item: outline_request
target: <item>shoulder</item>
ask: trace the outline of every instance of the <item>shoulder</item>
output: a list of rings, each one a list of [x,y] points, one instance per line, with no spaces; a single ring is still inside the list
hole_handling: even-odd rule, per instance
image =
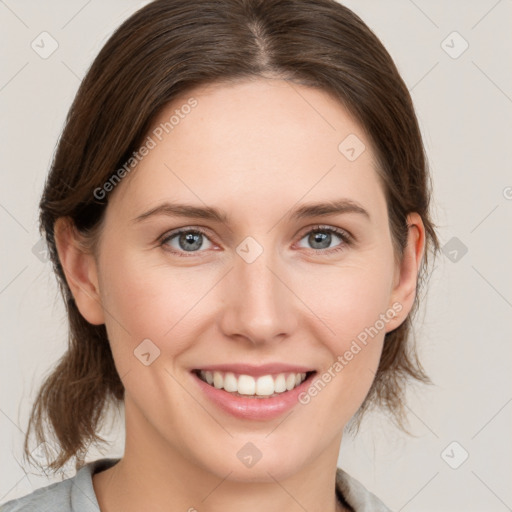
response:
[[[72,512],[76,511],[85,512],[98,512],[99,508],[92,483],[92,475],[96,472],[114,465],[120,459],[101,459],[85,465],[79,469],[75,476],[62,481],[38,489],[27,495],[0,505],[0,512]]]
[[[28,512],[46,510],[52,509],[56,512],[62,512],[71,510],[70,496],[71,482],[75,477],[40,488],[27,495],[17,499],[12,500],[4,504],[0,505],[0,512]]]
[[[336,477],[336,486],[337,490],[342,496],[348,505],[356,512],[391,512],[391,510],[378,498],[364,487],[360,482],[340,468],[337,468]]]

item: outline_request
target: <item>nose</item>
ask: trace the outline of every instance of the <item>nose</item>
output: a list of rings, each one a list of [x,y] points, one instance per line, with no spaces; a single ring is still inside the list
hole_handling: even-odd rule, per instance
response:
[[[272,254],[271,249],[265,249],[254,261],[250,262],[237,254],[234,259],[234,266],[222,283],[223,306],[221,320],[221,329],[227,337],[243,339],[255,345],[273,344],[278,343],[285,337],[289,336],[295,331],[298,321],[300,300],[294,294],[292,285],[290,281],[290,273],[286,271],[285,264]]]

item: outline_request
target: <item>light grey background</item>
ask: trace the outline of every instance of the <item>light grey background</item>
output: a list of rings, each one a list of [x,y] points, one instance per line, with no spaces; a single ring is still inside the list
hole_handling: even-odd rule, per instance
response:
[[[394,59],[414,98],[434,179],[435,218],[446,254],[441,254],[430,282],[429,296],[418,319],[416,334],[424,364],[436,385],[411,392],[408,405],[414,438],[397,431],[381,414],[369,416],[357,439],[344,438],[338,464],[364,483],[395,511],[512,511],[512,444],[510,440],[512,417],[512,273],[509,266],[512,259],[512,67],[512,0],[477,0],[352,0],[344,2],[376,32]],[[43,377],[66,349],[66,319],[49,264],[38,251],[37,205],[47,171],[67,112],[82,77],[103,44],[118,25],[145,2],[122,0],[53,0],[48,2],[0,0],[0,142],[1,146],[0,211],[2,250],[0,269],[1,332],[2,336],[0,427],[1,439],[0,502],[15,498],[54,481],[21,464],[22,439],[32,401]],[[103,453],[91,450],[90,461],[101,456],[121,456],[125,437],[119,423],[107,436],[115,445]],[[52,40],[39,35],[46,30],[59,45],[54,53],[44,59],[32,49],[31,42],[50,50]]]

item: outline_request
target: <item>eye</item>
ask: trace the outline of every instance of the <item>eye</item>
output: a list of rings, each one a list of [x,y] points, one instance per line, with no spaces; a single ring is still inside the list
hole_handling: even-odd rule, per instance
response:
[[[198,229],[188,229],[184,230],[181,230],[170,233],[163,238],[160,245],[170,247],[171,252],[178,254],[180,256],[186,256],[186,253],[202,252],[201,248],[205,249],[204,245],[206,241],[211,246],[207,246],[206,249],[211,248],[212,244],[205,232]]]
[[[341,251],[351,244],[353,237],[343,230],[337,228],[325,226],[317,226],[306,233],[301,239],[306,241],[311,246],[306,248],[316,249],[316,252],[324,251],[333,252]],[[340,239],[342,243],[332,246],[332,242],[336,242],[336,238]]]
[[[202,230],[197,228],[182,229],[166,234],[161,240],[160,245],[168,251],[181,257],[191,256],[195,253],[202,253],[204,250],[211,249],[213,245],[206,233]],[[309,248],[321,253],[325,252],[330,253],[343,250],[352,244],[352,236],[344,230],[329,226],[316,226],[311,229],[300,239],[299,244],[304,240],[311,246]],[[340,239],[341,243],[336,244],[336,239]],[[299,247],[305,247],[300,244]]]

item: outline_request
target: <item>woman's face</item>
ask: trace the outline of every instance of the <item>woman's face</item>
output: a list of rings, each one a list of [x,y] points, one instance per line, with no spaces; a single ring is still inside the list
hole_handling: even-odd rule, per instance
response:
[[[126,390],[127,447],[140,457],[169,456],[224,478],[230,472],[232,480],[268,480],[268,473],[279,480],[321,460],[335,463],[344,426],[362,404],[376,373],[385,335],[403,322],[412,305],[417,268],[402,269],[395,264],[384,192],[378,180],[370,140],[342,106],[325,92],[279,80],[259,80],[197,88],[164,110],[148,134],[146,155],[111,193],[99,245],[98,260],[88,269],[102,307],[88,319],[105,322],[116,366]],[[203,382],[196,371],[212,372],[213,385]],[[307,381],[288,391],[305,376]]]

